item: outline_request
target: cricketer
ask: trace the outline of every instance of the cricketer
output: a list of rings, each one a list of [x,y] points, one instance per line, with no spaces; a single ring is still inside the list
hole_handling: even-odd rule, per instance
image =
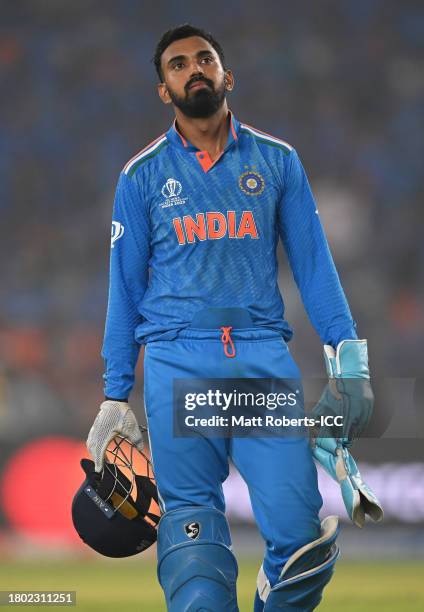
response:
[[[186,24],[165,32],[157,44],[154,61],[159,80],[157,88],[160,101],[173,107],[175,119],[171,127],[128,161],[120,174],[113,210],[109,295],[102,355],[105,361],[105,398],[86,441],[98,472],[102,470],[105,448],[117,433],[143,448],[143,439],[128,402],[140,349],[144,345],[144,395],[150,445],[162,515],[158,528],[158,577],[170,612],[196,611],[237,612],[237,562],[233,553],[222,488],[231,460],[247,484],[255,520],[264,541],[264,556],[252,602],[255,611],[312,611],[318,606],[339,554],[337,517],[318,518],[322,504],[313,452],[309,438],[175,436],[173,430],[173,389],[175,379],[301,379],[301,374],[287,347],[293,332],[285,318],[283,299],[278,287],[277,244],[280,239],[309,317],[324,346],[325,363],[330,378],[369,379],[366,339],[360,340],[331,255],[308,180],[294,146],[239,120],[228,108],[227,96],[235,86],[235,77],[227,66],[221,45],[206,31]],[[346,416],[352,428],[329,448],[324,441],[320,452],[336,457],[337,449],[346,450],[364,428],[369,419],[373,401],[368,386],[362,396],[356,387]],[[330,388],[323,398],[332,401]]]

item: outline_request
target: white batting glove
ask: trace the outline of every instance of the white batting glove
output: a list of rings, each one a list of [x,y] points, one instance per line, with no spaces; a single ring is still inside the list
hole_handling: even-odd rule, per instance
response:
[[[128,403],[111,400],[106,400],[101,404],[99,412],[89,432],[86,444],[87,448],[95,463],[95,471],[100,473],[103,467],[105,452],[110,442],[117,434],[128,439],[141,451],[144,445],[142,435],[135,416]]]

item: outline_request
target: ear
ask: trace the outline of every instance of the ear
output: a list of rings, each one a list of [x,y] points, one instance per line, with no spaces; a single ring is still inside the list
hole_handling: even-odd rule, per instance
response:
[[[229,70],[225,70],[225,74],[224,79],[225,87],[227,91],[232,91],[234,87],[235,83],[234,75],[233,75],[232,71],[228,69]]]
[[[158,95],[164,104],[170,104],[172,101],[169,95],[169,93],[166,85],[163,81],[157,85],[157,87]]]

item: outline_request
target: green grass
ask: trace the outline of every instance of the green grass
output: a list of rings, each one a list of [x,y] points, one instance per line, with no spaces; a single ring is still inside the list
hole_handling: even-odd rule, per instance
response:
[[[154,562],[151,557],[146,560],[141,558],[129,561],[106,561],[94,559],[74,561],[41,561],[33,562],[1,561],[0,566],[0,590],[77,590],[77,609],[83,612],[114,610],[121,612],[165,612],[162,593],[157,583]],[[424,608],[424,562],[349,562],[341,560],[337,565],[335,576],[326,590],[324,600],[319,608],[320,612],[400,612],[422,612]],[[245,559],[240,561],[238,588],[240,612],[252,611],[252,603],[259,560]],[[46,611],[47,607],[31,606],[30,610]],[[2,606],[1,610],[12,610],[11,606]]]

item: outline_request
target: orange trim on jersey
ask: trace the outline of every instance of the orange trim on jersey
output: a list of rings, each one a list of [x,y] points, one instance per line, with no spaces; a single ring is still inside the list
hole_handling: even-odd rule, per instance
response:
[[[282,140],[282,139],[271,134],[265,132],[259,129],[248,124],[243,123],[242,125],[246,125],[245,126],[250,128],[255,131],[270,137],[287,145],[288,147],[293,148],[293,146],[289,143],[286,141]]]
[[[179,131],[176,124],[176,119],[174,119],[174,128],[177,134],[178,134],[182,141],[185,148],[189,147],[188,146],[188,143]]]
[[[212,166],[212,161],[207,151],[200,151],[196,152],[196,157],[204,172],[207,172]]]
[[[206,151],[199,151],[197,152],[196,153],[196,157],[198,161],[205,173],[209,171],[213,166],[220,158],[223,154],[223,150],[214,161],[212,161],[208,152]]]
[[[124,167],[124,172],[130,164],[140,155],[155,144],[167,134],[165,133],[161,134],[161,135],[146,146],[137,153],[128,161]]]

